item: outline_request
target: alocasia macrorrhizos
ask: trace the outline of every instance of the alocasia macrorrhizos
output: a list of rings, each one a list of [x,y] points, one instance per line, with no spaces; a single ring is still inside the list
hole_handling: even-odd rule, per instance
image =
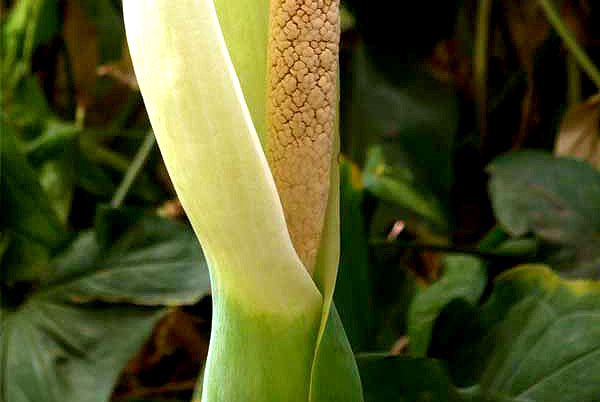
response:
[[[205,402],[327,401],[362,402],[362,393],[355,361],[332,301],[339,256],[339,202],[337,148],[337,74],[339,31],[339,0],[123,0],[128,43],[145,104],[168,170],[210,264],[213,300],[213,320],[209,353],[205,371],[202,398]]]

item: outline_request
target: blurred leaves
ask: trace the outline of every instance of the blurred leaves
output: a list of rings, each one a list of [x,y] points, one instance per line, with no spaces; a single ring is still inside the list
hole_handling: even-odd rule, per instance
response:
[[[381,199],[399,205],[409,212],[408,214],[412,213],[424,218],[438,227],[446,229],[446,218],[443,213],[438,201],[430,194],[425,193],[428,190],[418,191],[418,181],[414,176],[413,170],[399,165],[393,166],[384,159],[384,152],[382,147],[372,147],[369,151],[365,168],[365,187],[371,192]],[[398,159],[390,158],[394,161]]]
[[[60,26],[56,0],[21,0],[13,7],[3,23],[0,42],[4,45],[0,47],[0,73],[3,79],[3,86],[0,98],[0,104],[6,101],[5,97],[18,85],[21,80],[31,73],[31,63],[34,50],[40,45],[51,40],[58,31]]]
[[[98,40],[99,62],[101,64],[117,60],[121,57],[125,35],[124,27],[122,21],[121,10],[116,7],[116,2],[109,0],[78,0],[94,25]]]
[[[8,123],[0,115],[0,126],[2,127],[0,157],[3,161],[2,178],[0,191],[3,195],[1,201],[3,211],[11,211],[2,215],[2,231],[9,239],[8,247],[2,256],[2,270],[4,280],[10,281],[34,279],[44,275],[42,266],[46,264],[51,253],[61,247],[67,239],[67,231],[57,214],[41,185],[35,172],[19,149],[15,138]]]
[[[514,236],[521,236],[531,231],[551,246],[549,260],[565,276],[576,277],[600,278],[600,217],[597,212],[600,205],[600,173],[584,163],[572,160],[555,158],[548,154],[530,151],[505,155],[495,160],[488,168],[491,177],[489,187],[492,202],[496,216],[501,225]]]
[[[348,125],[348,152],[353,159],[362,162],[367,156],[365,182],[366,189],[387,201],[391,201],[409,213],[424,219],[443,232],[448,230],[449,221],[448,212],[450,191],[453,181],[453,162],[454,138],[458,129],[458,99],[453,92],[422,72],[406,72],[403,83],[392,82],[379,72],[369,60],[363,46],[354,51],[353,60],[354,79],[352,103],[350,107],[351,119]],[[374,148],[369,145],[379,145]]]

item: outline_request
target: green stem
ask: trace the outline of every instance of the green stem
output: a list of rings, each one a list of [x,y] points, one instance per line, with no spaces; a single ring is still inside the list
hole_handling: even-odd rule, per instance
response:
[[[141,170],[154,146],[156,140],[153,132],[150,130],[128,169],[111,202],[111,207],[116,208],[120,207],[127,194]]]
[[[596,67],[585,51],[578,43],[574,35],[561,18],[560,14],[553,5],[551,0],[538,0],[546,16],[550,23],[560,36],[569,52],[573,55],[575,59],[581,68],[595,84],[599,90],[600,88],[600,72]]]

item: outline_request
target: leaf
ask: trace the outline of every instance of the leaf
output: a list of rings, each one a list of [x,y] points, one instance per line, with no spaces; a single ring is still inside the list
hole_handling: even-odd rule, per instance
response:
[[[125,36],[122,19],[119,10],[116,9],[113,2],[109,0],[79,0],[94,26],[97,33],[99,58],[99,64],[102,64],[119,59],[123,48],[123,43]]]
[[[1,186],[2,200],[2,210],[9,212],[2,215],[2,230],[11,234],[12,241],[3,259],[4,280],[9,281],[32,279],[39,276],[43,273],[38,269],[41,264],[45,264],[50,253],[61,247],[67,239],[67,231],[57,216],[44,191],[41,186],[37,176],[17,147],[16,140],[8,124],[0,121],[2,125],[0,157],[3,161],[3,166]]]
[[[361,174],[357,167],[349,161],[343,159],[340,166],[341,186],[340,194],[341,198],[340,212],[341,224],[341,251],[340,264],[334,296],[335,303],[353,350],[358,351],[368,350],[373,338],[374,322],[372,314],[373,308],[372,292],[373,286],[370,276],[368,242],[362,210],[362,206],[364,192],[362,187]]]
[[[597,402],[600,392],[600,282],[576,281],[563,280],[546,267],[537,265],[516,267],[500,276],[488,301],[485,305],[468,313],[454,314],[446,332],[436,333],[439,349],[444,351],[450,365],[450,370],[439,360],[416,358],[392,358],[384,355],[370,354],[359,356],[358,360],[366,402],[460,402]]]
[[[39,165],[49,159],[55,159],[60,157],[64,152],[64,147],[72,146],[74,141],[81,131],[74,122],[66,122],[52,119],[46,122],[46,126],[42,134],[26,144],[25,151],[30,162],[35,165]]]
[[[587,162],[597,169],[600,169],[600,97],[592,97],[584,103],[575,105],[569,108],[566,113],[561,124],[556,140],[554,153],[558,156],[569,157]]]
[[[44,129],[43,124],[44,120],[52,117],[50,109],[40,84],[34,76],[25,76],[14,89],[11,95],[10,101],[6,106],[4,110],[10,121],[14,126],[31,130],[37,133]]]
[[[515,268],[499,277],[489,301],[479,309],[471,313],[454,315],[451,329],[438,334],[439,350],[445,350],[455,377],[459,383],[467,385],[476,383],[479,395],[503,397],[511,401],[546,402],[596,402],[600,396],[600,283],[588,281],[570,281],[561,279],[545,266],[528,265]]]
[[[40,174],[40,181],[42,186],[48,195],[48,199],[52,204],[54,210],[60,221],[65,225],[67,224],[72,202],[74,189],[75,177],[74,161],[71,154],[67,156],[66,152],[61,159],[47,162],[42,166]],[[73,146],[70,150],[73,151]]]
[[[3,86],[0,96],[3,102],[6,94],[10,94],[20,81],[27,76],[31,69],[31,61],[33,53],[38,46],[51,40],[60,30],[58,11],[58,5],[56,0],[21,0],[10,11],[1,28],[0,49],[0,69]]]
[[[476,257],[464,255],[450,255],[444,259],[444,273],[438,281],[429,287],[417,293],[412,302],[408,315],[408,333],[410,341],[410,354],[420,358],[426,355],[434,325],[435,320],[446,305],[457,299],[462,299],[471,304],[476,304],[482,294],[486,284],[486,272],[483,262]]]
[[[446,367],[442,361],[422,358],[395,357],[383,354],[365,354],[358,357],[359,366],[365,389],[365,402],[521,402],[514,399],[499,395],[485,395],[478,386],[463,389],[455,387],[452,383]]]
[[[532,231],[559,253],[553,265],[566,277],[579,277],[600,278],[600,216],[597,212],[600,205],[600,173],[584,163],[572,160],[555,158],[548,154],[530,151],[505,155],[497,159],[487,169],[491,175],[489,189],[495,214],[501,225],[514,236],[521,236]]]
[[[105,200],[109,200],[116,190],[116,186],[109,175],[99,166],[98,166],[91,161],[84,152],[80,152],[77,159],[78,185],[83,189]]]
[[[431,193],[423,193],[416,188],[417,181],[410,169],[397,166],[385,159],[383,147],[375,146],[370,149],[367,158],[364,175],[365,186],[367,190],[371,192],[381,199],[398,205],[409,212],[417,215],[427,220],[438,227],[446,228],[446,218],[439,203]]]
[[[13,402],[46,402],[107,401],[119,372],[150,334],[151,330],[163,314],[162,310],[130,306],[99,306],[91,307],[72,305],[34,297],[19,311],[8,316],[5,320],[1,338],[7,345],[4,355],[0,357],[6,364],[2,379],[6,391],[5,400]]]
[[[358,362],[365,394],[365,402],[458,402],[463,400],[460,396],[457,389],[453,386],[441,362],[428,359],[402,358],[366,354],[358,357]]]
[[[129,225],[116,231],[117,237],[110,245],[102,245],[95,230],[84,232],[61,254],[51,262],[57,267],[50,278],[28,292],[24,303],[18,302],[23,293],[15,289],[3,295],[2,311],[7,311],[0,334],[0,343],[5,346],[0,354],[0,367],[5,367],[0,379],[6,392],[5,400],[13,402],[102,402],[107,401],[120,371],[149,335],[154,326],[167,310],[162,306],[192,303],[209,293],[208,271],[199,246],[192,231],[185,226],[156,217],[134,212],[128,220]],[[114,212],[110,216],[115,219],[120,212]]]
[[[149,306],[160,305],[174,306],[193,303],[209,292],[210,284],[207,267],[202,251],[192,230],[180,224],[174,223],[153,215],[140,215],[138,211],[131,216],[126,216],[126,211],[108,210],[97,224],[97,230],[82,233],[65,253],[55,258],[56,272],[48,285],[56,287],[57,297],[80,302],[88,302],[97,300],[114,303],[130,303]],[[111,230],[101,225],[120,226],[127,221],[124,233],[116,227],[116,241],[99,231]],[[111,222],[102,223],[103,219]],[[104,244],[111,244],[107,249]]]
[[[340,401],[351,402],[363,402],[363,393],[356,361],[335,306],[332,303],[322,337],[315,353],[315,360],[312,370],[311,377],[309,402],[336,402]]]
[[[454,140],[458,127],[458,101],[456,95],[424,73],[409,72],[404,83],[392,82],[372,65],[364,47],[359,47],[354,58],[353,74],[356,78],[352,90],[351,118],[348,124],[348,152],[353,160],[361,162],[367,157],[364,180],[366,189],[384,200],[393,202],[441,229],[447,231],[450,188],[453,182],[453,172],[452,167]]]
[[[78,178],[77,162],[79,158],[75,140],[79,130],[75,124],[56,121],[48,121],[46,131],[28,145],[28,159],[37,161],[40,165],[40,182],[62,224],[66,226],[71,207],[74,189]]]

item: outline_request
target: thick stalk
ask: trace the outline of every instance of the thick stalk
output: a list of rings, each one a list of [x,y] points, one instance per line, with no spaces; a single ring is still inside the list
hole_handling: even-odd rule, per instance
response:
[[[307,402],[309,398],[309,386],[314,352],[319,324],[320,308],[295,313],[258,311],[250,307],[246,301],[238,300],[225,290],[213,295],[213,321],[208,358],[206,364],[202,396],[202,402]]]

